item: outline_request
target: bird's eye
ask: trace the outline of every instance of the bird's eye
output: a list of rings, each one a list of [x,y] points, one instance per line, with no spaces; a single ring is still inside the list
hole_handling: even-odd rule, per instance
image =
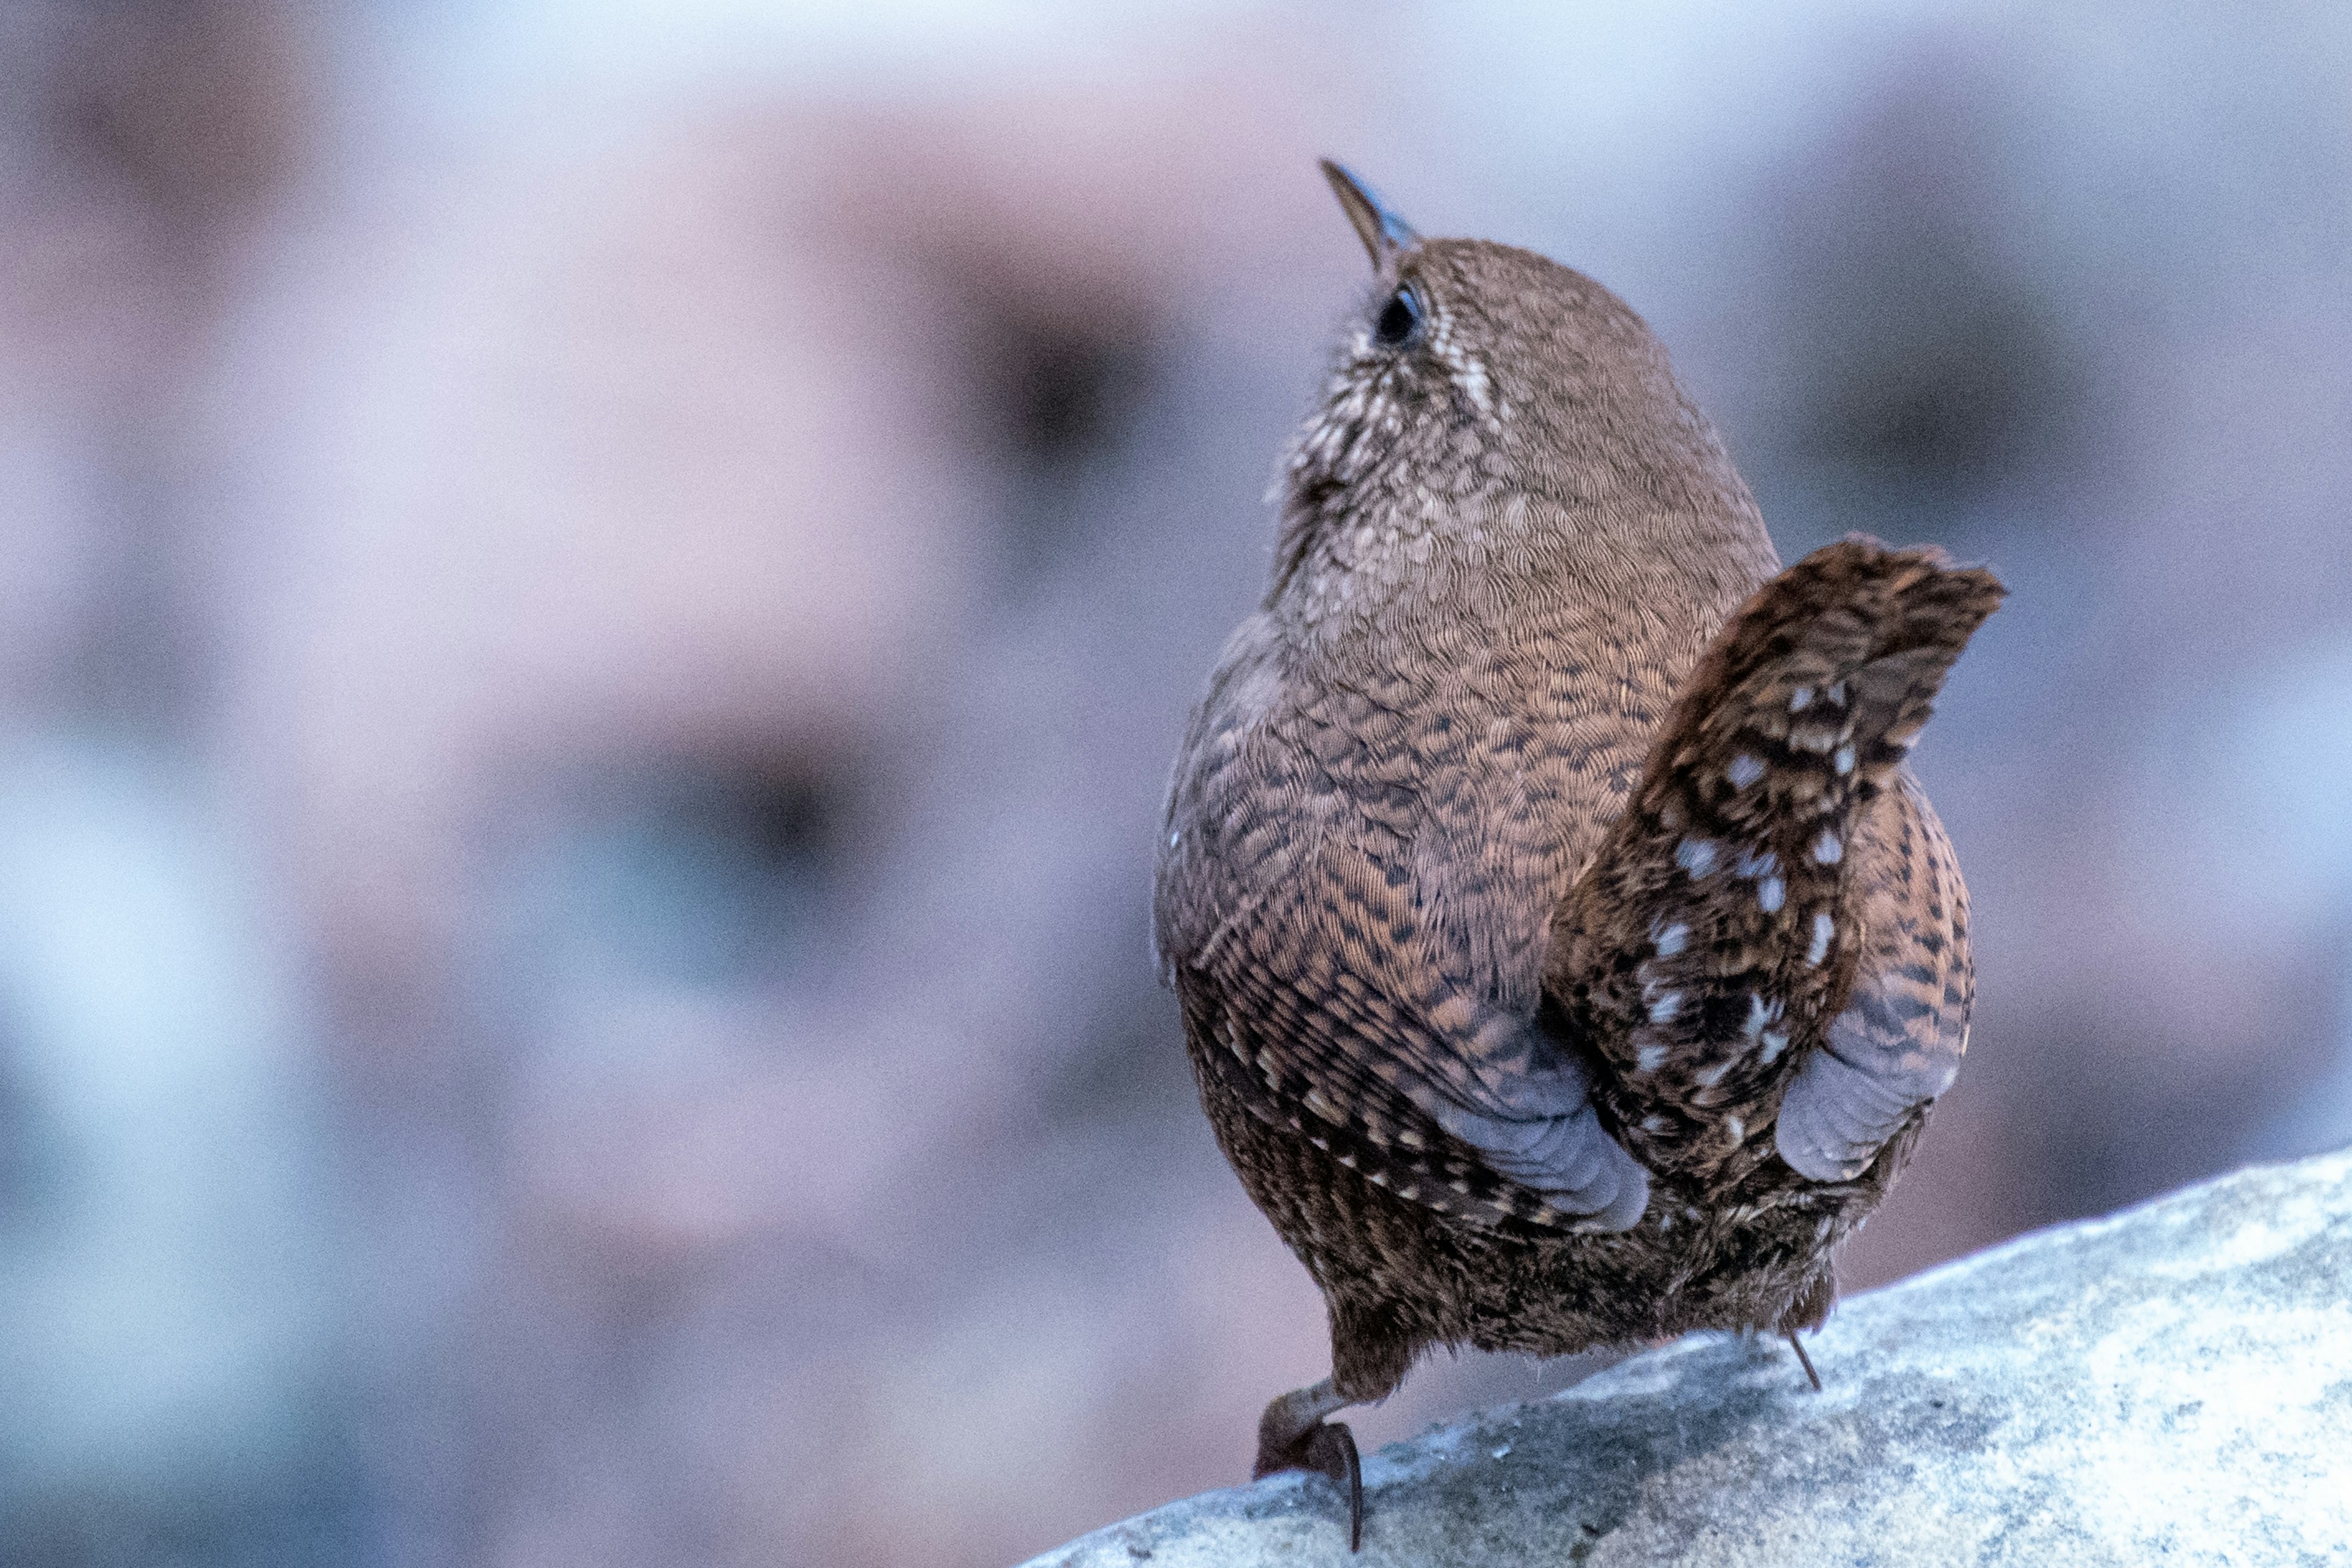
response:
[[[1423,320],[1423,309],[1417,292],[1410,283],[1398,288],[1383,305],[1374,323],[1374,339],[1381,346],[1392,349],[1402,347],[1412,342],[1419,332]]]

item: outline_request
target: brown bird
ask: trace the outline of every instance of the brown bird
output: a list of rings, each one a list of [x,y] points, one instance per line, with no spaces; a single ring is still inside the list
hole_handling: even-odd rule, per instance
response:
[[[1952,661],[2004,592],[1990,574],[1855,537],[1781,570],[1753,500],[1643,321],[1601,285],[1535,254],[1490,242],[1422,238],[1344,170],[1323,168],[1372,258],[1377,282],[1287,462],[1272,587],[1228,643],[1178,757],[1158,869],[1155,932],[1207,1116],[1245,1188],[1319,1284],[1329,1311],[1331,1377],[1273,1400],[1260,1423],[1256,1474],[1299,1467],[1330,1475],[1349,1494],[1350,1547],[1361,1542],[1360,1466],[1339,1408],[1384,1398],[1427,1350],[1444,1344],[1558,1355],[1713,1328],[1786,1334],[1822,1323],[1836,1294],[1832,1252],[1886,1194],[1962,1058],[1972,992],[1964,891],[1947,836],[1903,761]]]

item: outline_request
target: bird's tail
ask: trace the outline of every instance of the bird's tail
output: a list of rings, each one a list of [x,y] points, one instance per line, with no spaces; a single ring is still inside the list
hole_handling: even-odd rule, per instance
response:
[[[1952,567],[1934,550],[1894,551],[1859,535],[1813,552],[1762,586],[1728,621],[1696,668],[1663,728],[1626,809],[1558,913],[1545,989],[1608,1063],[1620,1137],[1649,1167],[1708,1176],[1739,1157],[1772,1115],[1773,1089],[1842,1005],[1853,982],[1859,933],[1845,849],[1858,811],[1893,781],[1954,659],[2005,593],[1989,572]]]

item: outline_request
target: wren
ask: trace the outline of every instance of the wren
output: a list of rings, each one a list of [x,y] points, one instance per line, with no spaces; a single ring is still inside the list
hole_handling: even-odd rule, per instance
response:
[[[1426,1351],[1457,1344],[1552,1357],[1711,1328],[1787,1336],[1822,1324],[1836,1295],[1832,1252],[1887,1194],[1963,1057],[1973,988],[1966,895],[1948,836],[1905,763],[1948,670],[2004,591],[1990,574],[1855,536],[1782,569],[1750,494],[1643,321],[1601,284],[1536,254],[1496,243],[1421,237],[1342,168],[1322,167],[1370,255],[1377,278],[1285,468],[1272,585],[1228,643],[1181,742],[1160,847],[1154,931],[1207,1117],[1245,1189],[1319,1285],[1329,1314],[1331,1376],[1273,1400],[1260,1423],[1255,1473],[1301,1467],[1331,1476],[1347,1493],[1350,1548],[1362,1539],[1360,1462],[1339,1409],[1386,1397]]]

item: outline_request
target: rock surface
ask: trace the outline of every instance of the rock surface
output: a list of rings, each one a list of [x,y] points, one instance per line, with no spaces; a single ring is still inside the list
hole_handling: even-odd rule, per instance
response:
[[[1632,1359],[1547,1401],[1491,1410],[1369,1457],[1363,1563],[1820,1565],[2352,1564],[2352,1151],[2295,1164],[2247,1170],[2111,1217],[2039,1232],[1844,1303],[1810,1349],[1828,1387],[1814,1394],[1784,1343],[1698,1335]],[[1031,1568],[1194,1568],[1347,1562],[1343,1503],[1323,1478],[1283,1477],[1172,1504],[1045,1553]]]

